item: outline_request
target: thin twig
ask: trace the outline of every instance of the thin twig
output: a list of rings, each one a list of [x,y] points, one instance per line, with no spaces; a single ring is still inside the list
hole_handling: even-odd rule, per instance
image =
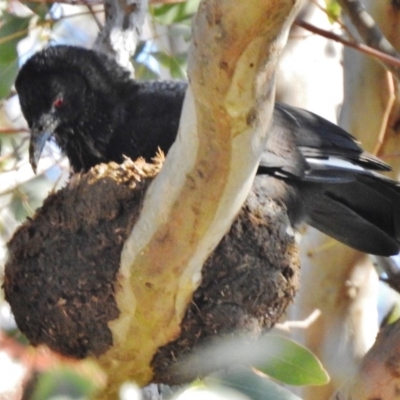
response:
[[[376,156],[380,156],[382,150],[386,141],[387,137],[386,133],[387,131],[388,123],[396,98],[393,74],[389,71],[386,71],[386,77],[388,89],[388,101],[383,114],[381,127],[377,141],[373,152]]]
[[[395,67],[400,68],[400,59],[384,53],[366,45],[349,41],[334,33],[317,27],[309,23],[302,20],[298,20],[294,23],[299,26],[303,28],[319,35],[338,42],[355,49],[363,53],[371,56],[377,59],[382,62],[386,65],[391,65]]]
[[[93,9],[93,7],[88,0],[83,0],[83,2],[89,11],[96,24],[100,31],[102,30],[103,26],[103,25],[96,14],[96,13]]]
[[[365,42],[367,46],[387,55],[400,60],[400,55],[386,38],[372,17],[358,0],[338,0],[338,2],[349,18],[361,37]],[[379,59],[389,71],[393,73],[396,78],[400,81],[400,66],[386,61],[382,58]]]
[[[348,36],[350,38],[353,40],[355,40],[355,39],[348,28],[347,27],[339,18],[334,18],[334,22],[338,24]],[[312,3],[321,11],[329,18],[327,19],[331,18],[326,8],[321,5],[318,0],[311,0]]]
[[[321,315],[321,311],[319,309],[315,309],[310,315],[303,320],[299,321],[286,321],[283,323],[277,323],[274,328],[280,330],[287,332],[290,332],[292,328],[299,329],[306,329],[310,327]]]

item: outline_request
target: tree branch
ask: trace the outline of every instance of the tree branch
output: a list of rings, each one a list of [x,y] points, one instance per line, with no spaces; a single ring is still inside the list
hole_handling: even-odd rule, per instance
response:
[[[114,346],[100,358],[101,365],[109,372],[109,386],[103,398],[112,398],[121,382],[130,378],[143,385],[151,381],[152,373],[150,363],[158,348],[169,342],[178,335],[182,318],[201,279],[201,270],[205,260],[227,231],[245,199],[251,186],[270,121],[274,98],[274,74],[279,55],[285,43],[290,25],[302,1],[284,1],[256,0],[246,1],[219,0],[202,2],[194,22],[193,40],[189,56],[189,78],[190,84],[184,104],[178,138],[170,151],[162,170],[148,190],[140,217],[124,247],[116,294],[120,316],[109,324],[113,337]]]
[[[399,336],[400,332],[400,320],[385,327],[378,335],[375,343],[362,360],[358,374],[340,389],[333,398],[336,400],[358,400],[381,399],[392,399],[396,397],[400,383],[399,370],[400,348]]]
[[[295,24],[311,32],[315,33],[319,35],[335,41],[341,43],[346,46],[357,50],[363,53],[371,56],[379,60],[385,65],[391,65],[394,69],[400,68],[400,59],[392,56],[381,51],[368,46],[361,43],[354,42],[347,40],[340,36],[334,33],[317,27],[305,21],[301,20],[296,20]]]
[[[400,55],[386,38],[372,17],[358,0],[338,0],[338,2],[341,6],[361,37],[365,42],[369,46],[396,59],[400,60]],[[397,80],[400,80],[400,67],[384,60],[385,59],[379,58],[385,67],[396,76]]]
[[[104,0],[106,18],[105,25],[99,34],[94,44],[93,48],[98,51],[113,55],[119,63],[127,69],[132,70],[132,65],[130,60],[134,53],[141,34],[148,4],[147,0]]]

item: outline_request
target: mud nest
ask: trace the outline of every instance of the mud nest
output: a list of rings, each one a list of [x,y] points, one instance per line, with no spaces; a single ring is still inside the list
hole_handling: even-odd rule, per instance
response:
[[[116,284],[122,246],[139,215],[146,189],[160,167],[160,162],[153,165],[143,163],[135,164],[128,160],[122,164],[98,165],[87,174],[74,176],[65,188],[49,196],[33,218],[26,221],[16,232],[8,245],[9,255],[5,270],[4,289],[7,300],[10,304],[19,328],[33,345],[46,344],[53,350],[72,357],[100,356],[113,345],[113,339],[107,323],[119,317],[115,294],[118,288]],[[298,285],[298,257],[285,210],[264,196],[256,183],[245,204],[228,233],[208,259],[202,270],[202,283],[195,292],[181,324],[181,332],[178,338],[159,349],[153,359],[154,381],[173,384],[192,379],[198,375],[198,371],[192,371],[184,378],[174,373],[174,365],[181,357],[190,353],[199,345],[225,335],[233,335],[237,332],[249,332],[257,335],[274,325],[294,296]]]

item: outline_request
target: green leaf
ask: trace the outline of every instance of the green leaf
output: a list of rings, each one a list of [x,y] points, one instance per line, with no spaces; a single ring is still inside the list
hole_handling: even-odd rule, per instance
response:
[[[213,375],[205,379],[208,388],[212,389],[215,385],[222,385],[233,389],[245,395],[250,399],[255,400],[302,400],[291,392],[272,381],[256,374],[252,371],[244,368],[236,368],[234,371],[220,372]]]
[[[38,400],[46,400],[58,396],[66,396],[62,398],[75,398],[73,399],[88,397],[94,392],[95,388],[94,384],[90,380],[83,377],[74,372],[70,368],[57,368],[46,372],[40,375],[33,393],[32,398]]]
[[[266,335],[263,340],[263,344],[266,346],[269,356],[267,361],[261,366],[257,366],[258,370],[284,383],[292,385],[326,385],[329,381],[329,375],[315,355],[310,351],[296,342],[284,337],[276,335]]]
[[[145,63],[139,62],[134,60],[133,62],[133,66],[135,71],[135,79],[140,80],[149,80],[160,79],[159,75],[155,72]]]
[[[336,21],[340,18],[341,12],[341,8],[337,0],[325,0],[326,6],[326,11],[330,22],[332,23]]]
[[[3,63],[0,58],[0,99],[6,98],[9,94],[18,72],[18,62],[17,58],[9,63]]]
[[[154,51],[149,54],[156,59],[159,63],[170,71],[171,77],[178,79],[179,78],[185,78],[186,76],[185,72],[186,68],[186,61],[187,57],[186,54],[180,54],[172,56],[160,51]]]
[[[1,26],[0,29],[0,57],[1,63],[5,64],[14,61],[17,57],[17,52],[16,47],[19,41],[27,36],[28,32],[28,28],[31,17],[19,17],[15,15],[6,12],[1,16],[0,21]]]
[[[194,15],[197,10],[200,0],[187,0],[186,2],[173,4],[160,5],[152,6],[150,10],[152,15],[156,21],[161,24],[170,25],[174,23],[181,22],[190,19]]]
[[[178,54],[173,57],[173,61],[170,65],[170,73],[172,78],[178,79],[187,78],[186,72],[187,68],[187,54]]]
[[[43,21],[47,15],[53,3],[49,2],[36,2],[26,1],[28,2],[24,2],[24,5],[28,7],[31,11],[38,15],[40,20]]]
[[[18,72],[18,55],[16,47],[19,41],[27,36],[28,32],[28,27],[31,17],[19,17],[9,13],[4,13],[0,19],[1,28],[0,26],[0,99],[7,97],[13,84]]]

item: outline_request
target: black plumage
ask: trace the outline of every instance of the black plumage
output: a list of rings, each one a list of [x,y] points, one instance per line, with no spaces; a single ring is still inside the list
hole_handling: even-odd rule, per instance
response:
[[[22,110],[31,130],[30,161],[35,169],[45,142],[52,137],[67,156],[74,171],[84,171],[101,162],[114,161],[121,162],[124,155],[134,159],[141,156],[149,160],[156,154],[158,147],[167,153],[176,137],[186,86],[184,82],[138,82],[131,79],[129,73],[105,55],[81,48],[57,45],[38,53],[28,60],[19,73],[16,83]],[[294,226],[306,222],[333,237],[361,251],[382,255],[391,255],[399,252],[400,234],[400,188],[398,183],[375,172],[390,170],[387,165],[361,148],[351,135],[339,127],[312,113],[277,103],[273,115],[273,121],[259,167],[254,189],[286,205],[289,218]]]

